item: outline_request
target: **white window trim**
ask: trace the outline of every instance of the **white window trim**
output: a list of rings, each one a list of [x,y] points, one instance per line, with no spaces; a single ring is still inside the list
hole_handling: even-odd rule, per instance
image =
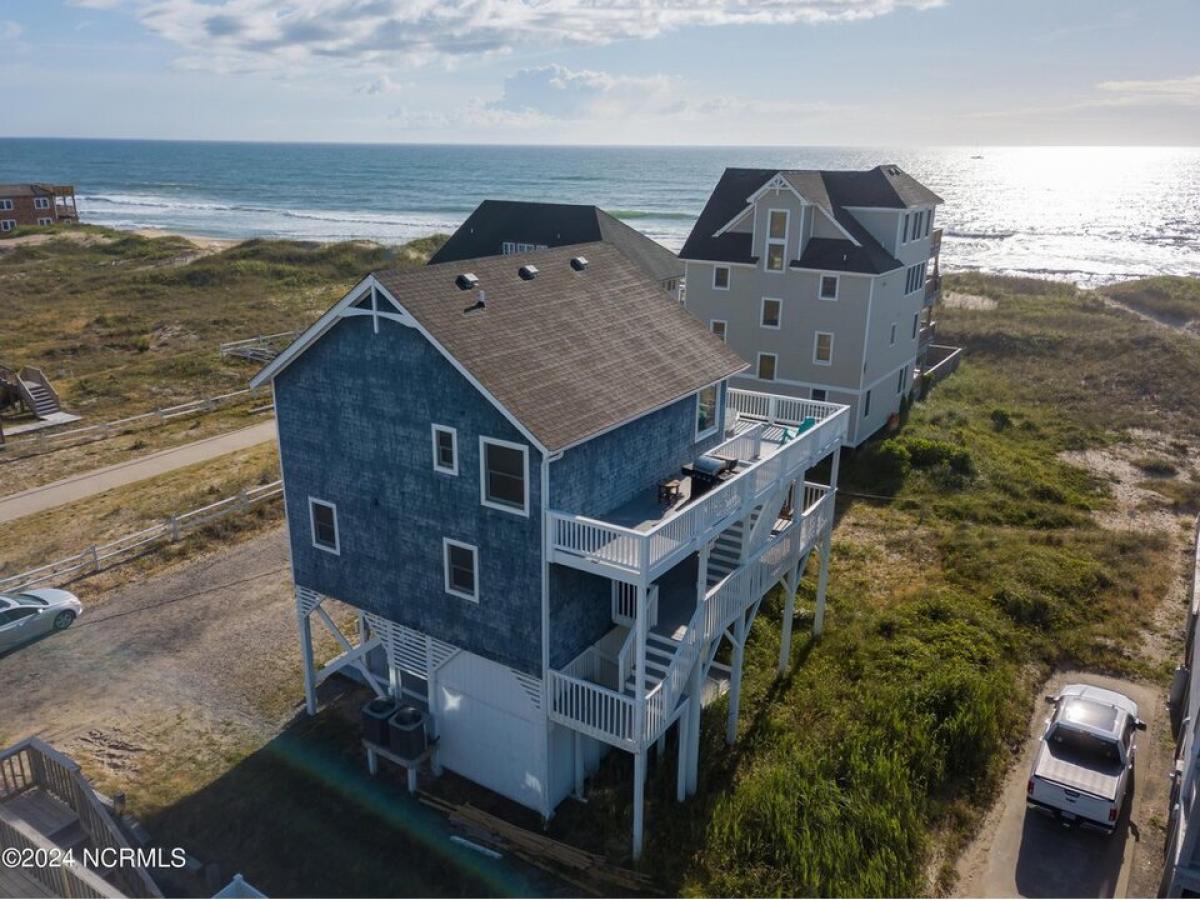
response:
[[[720,430],[721,422],[721,394],[720,381],[710,385],[706,386],[696,393],[696,407],[694,419],[695,427],[694,441],[698,442],[711,436]],[[700,398],[701,393],[711,387],[715,389],[716,393],[713,412],[713,423],[707,430],[699,431],[699,420]]]
[[[827,302],[836,302],[840,292],[840,275],[829,273],[821,273],[818,280],[818,298]],[[832,297],[825,296],[822,290],[825,278],[834,278],[834,292]]]
[[[787,256],[788,238],[790,231],[790,209],[769,208],[767,213],[763,259],[763,271],[775,274],[780,274],[786,272],[788,264]],[[773,214],[778,212],[784,213],[785,219],[784,235],[782,239],[770,237],[770,225]],[[781,261],[781,266],[778,270],[769,267],[770,248],[774,245],[781,245],[783,250]]]
[[[478,550],[476,546],[443,537],[443,553],[444,587],[447,594],[479,604],[479,597],[480,576],[478,561]],[[467,593],[452,586],[450,575],[450,547],[468,550],[472,555],[472,568],[474,579],[474,593]]]
[[[34,209],[47,210],[50,208],[50,202],[49,198],[43,197],[34,197]]]
[[[479,437],[480,495],[481,505],[490,508],[516,515],[529,517],[530,495],[529,470],[529,449],[527,445],[484,436]],[[487,492],[486,446],[490,444],[520,450],[523,456],[524,503],[520,508],[487,499]]]
[[[783,302],[781,298],[767,297],[762,297],[760,305],[760,327],[772,330],[781,330],[782,320]],[[777,323],[774,325],[767,324],[765,320],[766,318],[765,311],[767,302],[772,302],[778,304],[778,312],[776,317]]]
[[[814,335],[813,354],[813,364],[823,366],[832,366],[834,349],[834,332],[815,331]],[[829,359],[823,361],[818,358],[819,338],[824,335],[829,337]]]
[[[37,224],[40,226],[48,226],[53,225],[53,218],[49,217],[39,217],[37,220]]]
[[[756,359],[755,376],[757,380],[771,382],[778,380],[778,355],[774,353],[758,352]],[[761,377],[761,362],[764,357],[771,357],[774,361],[774,377],[768,379]]]
[[[8,232],[14,230],[16,226],[16,220],[10,219],[3,220],[0,220],[0,232]]]
[[[14,203],[13,200],[5,198],[6,199],[0,199],[0,211],[12,211],[14,207]]]
[[[459,457],[458,448],[457,429],[434,422],[431,426],[431,434],[434,471],[444,474],[457,476],[459,472],[458,461]],[[439,464],[438,432],[446,432],[451,435],[452,441],[453,464],[449,468]]]
[[[719,265],[714,265],[713,270],[712,284],[713,290],[724,291],[730,290],[731,282],[732,270],[729,266]],[[726,283],[724,287],[717,285],[717,271],[724,268],[727,274],[726,279]]]
[[[336,555],[340,555],[340,531],[337,508],[336,504],[310,495],[308,501],[311,543],[314,548]],[[330,547],[318,542],[315,523],[315,507],[318,503],[333,510],[334,546]]]
[[[727,320],[712,319],[709,323],[710,332],[715,336],[719,336],[722,341],[727,343],[728,335],[728,324]],[[717,335],[714,327],[718,324],[722,326],[723,330],[721,334]]]

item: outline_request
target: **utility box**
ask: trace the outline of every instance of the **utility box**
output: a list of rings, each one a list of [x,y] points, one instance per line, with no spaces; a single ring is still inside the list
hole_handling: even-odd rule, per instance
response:
[[[389,699],[374,699],[363,706],[361,713],[362,730],[364,739],[371,743],[385,747],[389,746],[389,732],[388,721],[395,714],[397,707],[396,703]]]
[[[416,759],[425,751],[427,743],[424,712],[416,707],[407,705],[399,708],[389,720],[390,740],[390,749],[400,757],[410,760]]]

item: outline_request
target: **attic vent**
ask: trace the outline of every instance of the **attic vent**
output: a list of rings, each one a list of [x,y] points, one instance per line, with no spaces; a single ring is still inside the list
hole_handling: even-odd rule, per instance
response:
[[[536,266],[532,265],[522,265],[518,271],[518,273],[522,279],[527,281],[532,280],[538,275],[538,270]]]
[[[576,271],[581,271],[586,270],[589,264],[587,259],[582,256],[577,256],[570,259],[570,267]]]
[[[459,289],[464,291],[472,289],[478,285],[479,280],[475,274],[471,273],[463,273],[456,276],[455,283]]]

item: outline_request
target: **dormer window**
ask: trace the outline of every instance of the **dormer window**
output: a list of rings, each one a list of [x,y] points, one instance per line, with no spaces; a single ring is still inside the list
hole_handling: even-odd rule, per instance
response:
[[[783,271],[785,264],[787,231],[789,214],[787,210],[770,210],[768,214],[768,228],[765,267],[767,271],[778,272]]]

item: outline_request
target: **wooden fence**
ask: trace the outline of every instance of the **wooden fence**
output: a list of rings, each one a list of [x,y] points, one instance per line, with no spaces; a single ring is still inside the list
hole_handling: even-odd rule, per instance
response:
[[[188,533],[233,513],[244,511],[282,494],[282,481],[277,481],[255,487],[198,509],[171,516],[156,525],[105,544],[93,545],[79,553],[0,580],[0,593],[17,591],[48,584],[59,584],[131,559],[146,552],[157,545],[178,541]]]
[[[37,431],[8,438],[7,443],[0,442],[0,450],[17,451],[11,458],[17,459],[49,451],[105,439],[139,429],[158,426],[185,417],[209,412],[269,393],[268,388],[251,388],[162,408],[122,419],[63,431]]]

